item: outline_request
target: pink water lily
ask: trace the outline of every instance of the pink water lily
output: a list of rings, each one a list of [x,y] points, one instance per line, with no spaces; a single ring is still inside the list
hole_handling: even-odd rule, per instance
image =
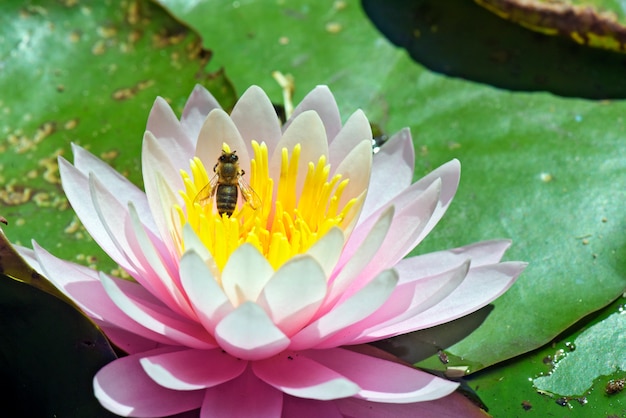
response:
[[[95,397],[108,409],[121,416],[159,417],[198,409],[200,417],[379,417],[386,412],[395,416],[415,416],[415,403],[441,398],[456,390],[457,384],[407,366],[363,353],[353,346],[441,324],[482,308],[509,288],[526,265],[519,262],[499,262],[510,242],[492,241],[414,257],[404,258],[432,229],[450,205],[459,181],[460,163],[454,159],[413,184],[414,153],[409,130],[400,131],[372,155],[370,124],[362,111],[354,112],[343,125],[332,93],[322,85],[309,93],[283,127],[263,90],[253,86],[244,93],[229,116],[204,88],[197,86],[191,94],[179,121],[164,99],[157,98],[149,117],[143,143],[142,164],[145,193],[85,149],[74,145],[74,164],[58,159],[63,187],[74,210],[94,239],[134,280],[124,280],[59,259],[34,243],[34,252],[22,251],[29,261],[88,314],[115,344],[130,354],[103,367],[94,378]],[[213,177],[212,169],[222,152],[237,154],[241,183],[233,215],[218,214],[214,195],[201,204],[198,196]],[[247,185],[254,191],[255,203],[245,199]]]

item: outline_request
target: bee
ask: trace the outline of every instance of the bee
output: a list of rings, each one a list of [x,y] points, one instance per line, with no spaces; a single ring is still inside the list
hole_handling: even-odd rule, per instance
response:
[[[194,203],[198,203],[203,207],[212,205],[213,200],[215,200],[218,213],[220,216],[225,214],[229,217],[232,215],[237,205],[239,189],[245,202],[250,205],[253,209],[257,209],[261,204],[261,200],[255,191],[243,180],[244,170],[239,167],[238,158],[236,151],[230,152],[223,151],[213,169],[215,174],[207,185],[203,187],[194,199]]]

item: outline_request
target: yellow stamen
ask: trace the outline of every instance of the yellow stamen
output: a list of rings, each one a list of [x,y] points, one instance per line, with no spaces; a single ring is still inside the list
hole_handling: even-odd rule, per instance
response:
[[[222,270],[233,251],[243,243],[249,243],[258,249],[268,260],[275,270],[293,256],[305,252],[320,238],[333,227],[337,226],[344,229],[350,224],[362,203],[364,194],[349,200],[342,208],[338,206],[349,180],[337,175],[330,177],[331,168],[325,155],[320,156],[317,162],[307,162],[306,178],[300,181],[302,190],[298,190],[298,175],[302,147],[298,143],[291,151],[285,148],[281,149],[281,162],[278,182],[275,192],[274,179],[270,178],[267,145],[253,141],[252,146],[254,157],[250,162],[249,184],[260,198],[257,208],[243,200],[241,189],[236,209],[230,217],[225,214],[219,215],[214,205],[199,204],[196,198],[210,182],[204,163],[196,157],[190,163],[190,174],[181,170],[185,190],[180,191],[184,206],[174,206],[173,213],[176,225],[189,224],[212,255],[218,270]],[[185,251],[181,231],[175,231],[172,236],[179,245],[181,254]],[[223,152],[230,153],[230,148],[224,143]]]

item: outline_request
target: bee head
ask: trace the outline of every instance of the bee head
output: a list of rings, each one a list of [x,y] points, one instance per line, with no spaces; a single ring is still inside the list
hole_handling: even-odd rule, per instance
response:
[[[224,163],[234,163],[238,161],[238,157],[235,153],[237,152],[235,150],[231,153],[226,152],[222,149],[222,154],[219,158],[219,162]]]

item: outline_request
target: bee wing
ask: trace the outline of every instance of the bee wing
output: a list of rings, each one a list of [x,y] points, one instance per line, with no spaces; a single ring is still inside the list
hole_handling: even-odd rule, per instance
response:
[[[205,185],[198,193],[194,199],[194,204],[197,203],[201,206],[206,206],[211,205],[216,192],[217,186],[216,188],[219,178],[217,174],[211,178],[208,184]]]
[[[241,192],[243,199],[255,210],[262,206],[262,202],[261,199],[251,186],[240,176],[238,180],[238,186]]]

